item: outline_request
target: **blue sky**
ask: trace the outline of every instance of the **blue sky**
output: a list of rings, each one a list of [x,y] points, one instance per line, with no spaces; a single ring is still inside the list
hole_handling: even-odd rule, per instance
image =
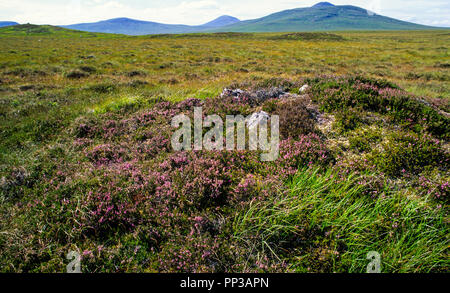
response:
[[[225,14],[234,16],[244,20],[258,18],[281,10],[311,6],[321,0],[305,1],[283,0],[279,1],[271,0],[127,0],[9,0],[0,0],[0,21],[16,21],[22,23],[49,24],[59,25],[86,22],[91,22],[118,17],[125,17],[167,23],[178,23],[194,25],[205,23],[217,17]],[[330,2],[337,5],[353,5],[365,8],[383,15],[407,21],[430,25],[450,27],[450,0],[335,0]]]

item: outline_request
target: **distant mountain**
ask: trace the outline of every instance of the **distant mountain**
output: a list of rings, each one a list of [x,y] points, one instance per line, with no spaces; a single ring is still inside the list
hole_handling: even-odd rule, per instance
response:
[[[163,24],[155,22],[142,21],[126,18],[117,18],[93,23],[86,23],[63,26],[65,28],[78,30],[82,31],[93,32],[109,33],[133,35],[159,34],[182,33],[194,32],[196,30],[186,25],[177,25]]]
[[[17,25],[19,24],[16,22],[4,21],[0,21],[0,27],[12,26]]]
[[[318,3],[315,5],[311,7],[315,8],[331,7],[332,7],[336,6],[328,2],[321,2],[319,3]]]
[[[217,32],[289,32],[312,31],[331,31],[354,30],[407,30],[430,29],[433,27],[425,26],[398,20],[376,14],[365,9],[350,5],[336,6],[328,2],[322,2],[308,8],[301,8],[282,11],[259,19],[244,21],[215,30]]]
[[[231,16],[222,16],[214,20],[203,25],[196,26],[165,24],[154,22],[143,21],[126,18],[119,18],[92,23],[76,24],[62,27],[66,28],[89,32],[112,33],[132,35],[163,34],[174,34],[208,32],[291,32],[314,31],[334,31],[357,30],[410,30],[433,29],[433,27],[426,26],[398,20],[376,14],[365,9],[348,5],[336,6],[328,2],[321,2],[311,7],[287,10],[272,14],[258,19],[243,21]]]
[[[51,35],[59,37],[76,38],[85,37],[102,36],[107,37],[112,35],[105,34],[86,32],[68,29],[62,28],[57,26],[45,25],[23,24],[1,27],[0,28],[0,35],[2,36],[9,35],[16,36],[20,35],[25,36],[47,36]]]
[[[220,27],[234,24],[239,22],[241,21],[237,18],[230,16],[225,15],[203,25],[203,27]]]
[[[201,32],[209,29],[218,28],[224,26],[238,23],[241,20],[230,16],[222,16],[214,20],[203,25],[198,26],[178,25],[136,20],[127,18],[119,18],[102,21],[94,23],[87,23],[70,25],[61,27],[90,32],[111,33],[133,35],[162,34],[171,34],[188,33]]]

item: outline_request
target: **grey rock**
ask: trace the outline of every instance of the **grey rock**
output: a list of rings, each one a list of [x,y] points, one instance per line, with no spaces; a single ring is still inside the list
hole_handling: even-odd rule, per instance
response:
[[[307,91],[310,87],[308,84],[306,84],[300,88],[299,91],[301,93],[303,93]]]
[[[270,120],[270,115],[267,113],[263,111],[257,113],[255,113],[250,116],[247,120],[247,125],[250,129],[251,128],[258,126],[266,126],[268,121]]]

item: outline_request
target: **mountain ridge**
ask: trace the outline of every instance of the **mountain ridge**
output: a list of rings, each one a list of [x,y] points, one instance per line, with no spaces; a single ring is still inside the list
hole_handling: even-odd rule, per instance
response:
[[[91,23],[84,23],[62,26],[61,27],[65,28],[91,32],[110,33],[114,33],[132,35],[163,34],[191,33],[198,32],[202,32],[207,30],[237,23],[241,21],[233,16],[224,15],[202,25],[194,26],[179,24],[167,24],[149,21],[137,20],[129,18],[117,18]]]
[[[439,28],[412,23],[380,15],[359,7],[350,5],[337,5],[327,2],[320,2],[310,7],[290,9],[274,13],[257,19],[241,21],[233,16],[224,15],[202,25],[193,26],[180,24],[169,24],[125,18],[117,18],[90,23],[84,23],[61,26],[60,27],[88,32],[124,34],[129,35],[173,34],[194,33],[231,32],[293,32],[326,31],[367,30],[422,30]]]
[[[335,5],[331,3],[327,2],[320,2],[312,6],[312,8],[329,7],[334,7]]]
[[[217,27],[221,27],[221,26],[234,24],[239,22],[241,21],[237,18],[232,16],[226,15],[224,15],[219,17],[214,20],[207,23],[201,26]]]
[[[297,8],[274,13],[264,17],[252,20],[243,21],[233,25],[222,27],[215,32],[291,32],[314,31],[334,31],[357,30],[406,30],[437,29],[433,27],[417,24],[382,16],[359,7],[350,5],[342,5],[336,6],[327,2],[321,2],[311,7],[305,8]]]
[[[9,26],[19,25],[19,23],[10,21],[0,21],[0,27],[4,27]]]

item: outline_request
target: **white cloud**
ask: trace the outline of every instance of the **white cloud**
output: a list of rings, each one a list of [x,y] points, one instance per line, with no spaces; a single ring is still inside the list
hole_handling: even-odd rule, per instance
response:
[[[37,1],[23,0],[17,0],[13,2],[0,0],[0,19],[5,19],[17,21],[21,23],[52,24],[58,25],[85,22],[90,22],[119,17],[127,17],[145,20],[169,23],[176,23],[199,24],[211,20],[211,15],[220,16],[223,12],[218,2],[209,0],[191,1],[184,1],[178,4],[161,8],[150,7],[142,9],[136,8],[121,1],[87,0],[89,1],[78,0],[74,0],[63,3],[37,3]]]

